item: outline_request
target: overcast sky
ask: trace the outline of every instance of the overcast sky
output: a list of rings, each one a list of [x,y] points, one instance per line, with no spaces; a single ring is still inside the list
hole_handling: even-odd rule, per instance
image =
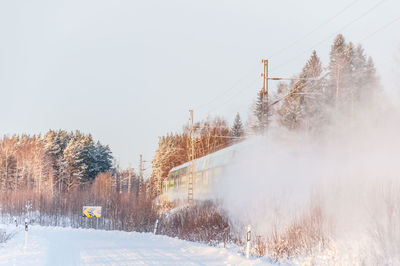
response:
[[[313,0],[250,1],[186,0],[152,1],[114,0],[72,1],[14,1],[0,0],[0,44],[1,134],[43,133],[50,129],[81,130],[111,147],[115,157],[122,166],[137,167],[140,152],[148,161],[152,158],[159,136],[180,130],[187,121],[189,108],[194,108],[195,121],[219,114],[231,122],[238,111],[246,121],[249,109],[261,85],[262,58],[270,58],[271,75],[287,77],[299,72],[314,48],[326,66],[330,46],[337,32],[343,33],[347,41],[361,42],[367,53],[373,57],[386,90],[393,93],[395,54],[399,51],[400,37],[400,21],[387,25],[400,15],[400,0],[329,1]],[[289,45],[285,51],[278,52]]]

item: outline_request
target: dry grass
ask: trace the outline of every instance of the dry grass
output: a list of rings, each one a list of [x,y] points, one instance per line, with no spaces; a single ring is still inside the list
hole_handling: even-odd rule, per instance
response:
[[[11,239],[15,234],[15,232],[13,233],[7,233],[5,230],[1,229],[0,229],[0,243],[4,243]]]
[[[254,251],[256,256],[261,257],[265,256],[267,249],[267,242],[261,236],[257,236],[255,240],[255,242]]]
[[[312,255],[315,248],[324,249],[327,245],[328,241],[325,235],[323,226],[325,221],[321,209],[318,207],[313,207],[308,214],[299,219],[295,219],[285,230],[279,230],[275,227],[271,236],[268,237],[265,242],[267,254],[268,256],[277,261],[284,259],[290,259],[296,256],[303,255]],[[260,251],[255,251],[257,252],[261,254]]]
[[[286,228],[282,228],[277,224],[270,235],[264,236],[258,235],[252,239],[252,254],[258,257],[268,257],[273,260],[278,261],[290,260],[296,257],[305,256],[313,256],[314,252],[328,248],[328,239],[326,235],[329,231],[327,226],[327,222],[320,207],[313,207],[303,215],[295,219]],[[191,241],[196,241],[210,244],[225,243],[229,241],[243,247],[246,242],[240,241],[242,232],[236,232],[230,230],[236,226],[231,225],[227,216],[224,211],[219,208],[217,203],[210,201],[206,201],[178,209],[174,209],[161,217],[159,225],[159,233]]]
[[[227,217],[217,206],[213,201],[205,201],[175,211],[161,218],[159,226],[159,233],[187,240],[201,242],[210,244],[225,243],[228,241],[229,237],[230,229]]]
[[[400,188],[398,185],[393,185],[384,189],[379,196],[380,203],[379,210],[375,210],[373,213],[372,222],[369,232],[373,246],[371,254],[372,259],[372,263],[390,265],[398,265],[400,262],[400,198],[399,194]]]

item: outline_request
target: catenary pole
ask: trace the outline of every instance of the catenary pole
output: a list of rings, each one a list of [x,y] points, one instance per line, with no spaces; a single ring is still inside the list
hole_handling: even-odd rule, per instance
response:
[[[190,167],[190,172],[188,180],[188,202],[189,204],[193,203],[193,190],[194,183],[193,185],[194,173],[194,136],[193,113],[193,109],[189,110],[190,115],[189,119],[190,133],[190,154],[189,152],[191,164]]]

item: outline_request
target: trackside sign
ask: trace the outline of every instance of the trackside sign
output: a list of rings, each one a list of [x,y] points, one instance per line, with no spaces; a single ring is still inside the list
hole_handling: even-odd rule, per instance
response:
[[[102,207],[100,206],[83,206],[83,217],[87,217],[89,218],[93,217],[100,218],[101,216],[101,211]]]

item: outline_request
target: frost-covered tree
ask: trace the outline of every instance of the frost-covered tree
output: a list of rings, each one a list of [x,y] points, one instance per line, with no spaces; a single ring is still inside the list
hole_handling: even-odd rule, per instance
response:
[[[353,55],[352,66],[352,82],[354,90],[353,99],[355,102],[360,101],[364,103],[369,103],[377,96],[376,94],[379,90],[379,81],[376,75],[376,70],[373,61],[371,57],[367,57],[361,45],[358,45],[355,50]]]
[[[254,113],[255,117],[257,118],[260,124],[262,123],[264,112],[265,114],[264,101],[263,93],[260,91],[257,95],[256,104],[255,102]]]
[[[240,117],[239,113],[237,113],[235,117],[234,123],[231,129],[232,135],[232,136],[237,137],[242,137],[244,134],[244,129],[243,124]]]
[[[15,191],[18,187],[18,178],[19,180],[17,173],[17,162],[14,154],[13,153],[6,150],[6,152],[2,153],[0,156],[0,180],[3,190],[9,189]]]
[[[88,167],[85,161],[85,151],[80,139],[75,135],[68,143],[68,144],[64,151],[64,157],[68,165],[68,169],[69,175],[66,177],[65,182],[66,187],[69,189],[78,184],[84,181],[85,177],[85,173]]]
[[[262,133],[272,120],[273,111],[271,106],[270,105],[271,101],[267,101],[266,95],[265,97],[261,90],[257,95],[257,97],[253,110],[253,114],[254,118],[251,127],[254,132],[258,133]],[[271,100],[271,96],[270,95],[269,100]]]
[[[329,76],[328,84],[327,89],[328,94],[329,102],[338,106],[347,103],[349,99],[349,95],[351,90],[351,80],[352,58],[354,51],[353,45],[351,44],[347,45],[343,36],[344,35],[338,34],[331,48],[330,55],[330,61],[328,66]]]
[[[303,86],[302,90],[305,94],[300,96],[304,105],[305,129],[310,130],[315,130],[319,129],[325,119],[324,108],[325,102],[325,98],[324,91],[326,82],[322,75],[323,69],[322,64],[320,60],[315,51],[313,51],[312,55],[303,69],[300,77],[306,79],[300,82]]]
[[[339,34],[336,38],[331,48],[330,57],[330,62],[328,67],[329,75],[327,90],[328,89],[329,102],[334,103],[337,109],[352,114],[360,103],[369,104],[378,96],[379,81],[376,75],[375,67],[371,58],[366,56],[364,50],[361,45],[355,46],[351,42],[347,44],[346,43],[343,36]]]
[[[352,63],[352,74],[353,82],[356,87],[361,87],[364,85],[365,81],[367,66],[367,59],[363,49],[361,45],[358,45],[355,50],[354,53]]]
[[[51,130],[45,134],[44,139],[44,147],[46,154],[50,159],[54,172],[55,178],[58,178],[60,174],[59,171],[60,171],[59,167],[65,163],[63,155],[66,147],[70,139],[68,132],[61,130],[57,131]]]
[[[291,88],[283,100],[281,105],[278,110],[278,117],[280,124],[290,129],[316,129],[323,120],[322,113],[324,82],[321,77],[322,71],[322,65],[320,60],[315,51],[314,51],[299,76],[299,80],[293,84]]]
[[[112,167],[112,162],[113,158],[111,150],[108,145],[102,145],[98,140],[95,147],[94,148],[93,159],[92,159],[94,164],[93,168],[94,174],[91,176],[97,176],[98,173],[106,172],[110,170]]]
[[[95,143],[91,135],[86,135],[78,131],[72,132],[67,132],[62,130],[56,131],[50,130],[44,137],[44,147],[47,158],[49,159],[53,168],[54,181],[53,183],[60,189],[69,188],[93,180],[99,173],[109,171],[112,166],[112,157],[111,152],[108,146],[104,146],[99,142]]]
[[[101,145],[100,142],[94,143],[91,135],[84,135],[78,131],[72,135],[68,144],[64,151],[64,157],[68,164],[70,172],[73,176],[71,178],[76,180],[80,184],[93,180],[99,173],[109,171],[112,165],[112,156],[109,147]]]

